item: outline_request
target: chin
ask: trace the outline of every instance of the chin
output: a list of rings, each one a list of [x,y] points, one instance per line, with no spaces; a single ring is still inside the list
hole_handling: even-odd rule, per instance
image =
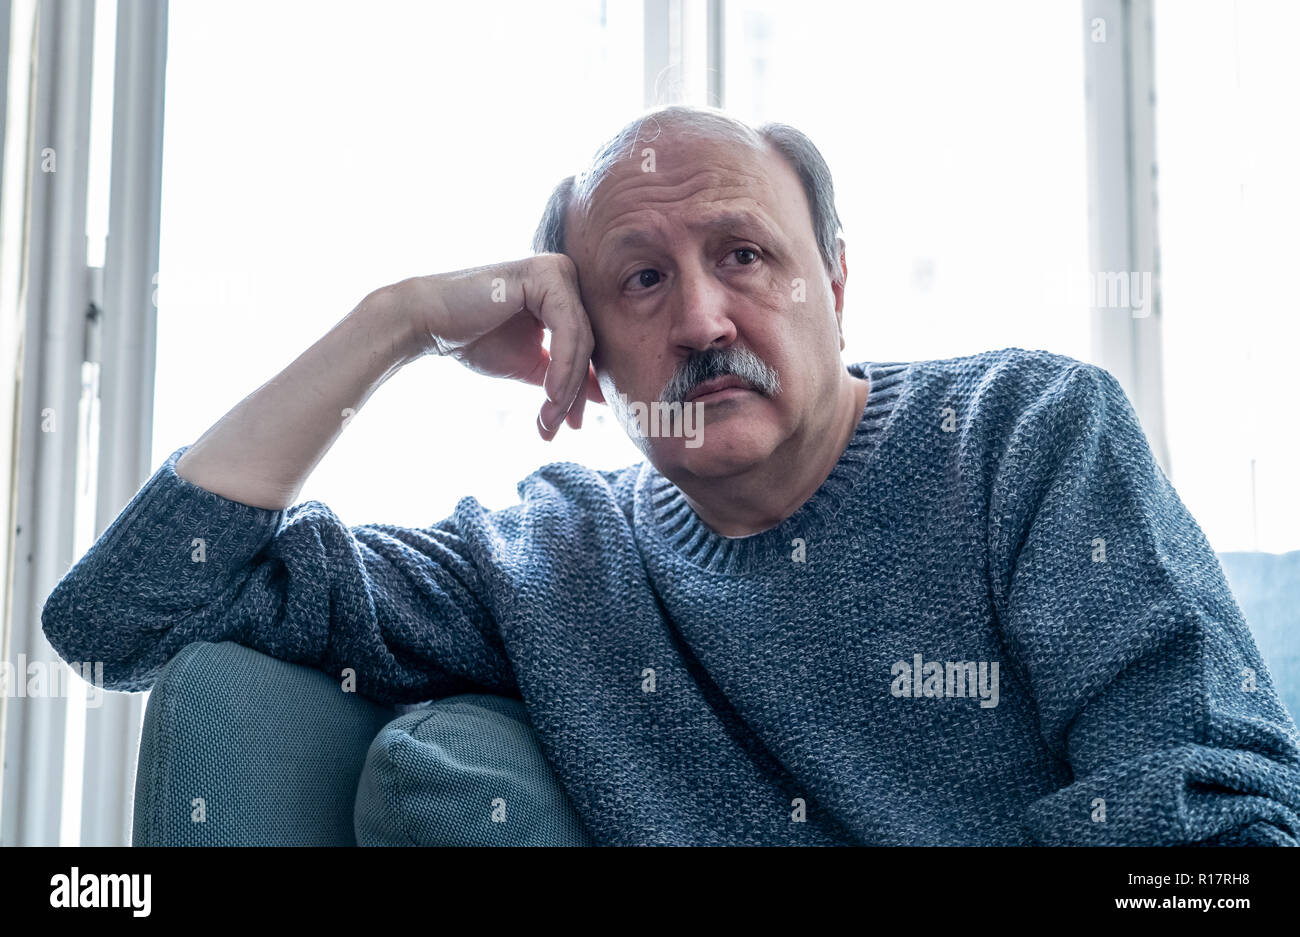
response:
[[[647,457],[665,477],[675,481],[680,477],[721,478],[740,474],[762,463],[772,455],[780,441],[776,427],[764,420],[750,419],[727,419],[709,423],[707,412],[702,431],[695,440],[680,438],[658,438],[647,441]]]

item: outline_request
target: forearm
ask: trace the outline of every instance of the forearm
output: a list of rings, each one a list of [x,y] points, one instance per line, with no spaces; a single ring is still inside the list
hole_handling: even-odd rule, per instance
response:
[[[279,374],[236,405],[187,450],[175,466],[178,476],[233,501],[269,509],[283,509],[294,502],[311,472],[334,442],[348,419],[391,374],[420,354],[405,311],[388,290],[379,290],[368,297]]]

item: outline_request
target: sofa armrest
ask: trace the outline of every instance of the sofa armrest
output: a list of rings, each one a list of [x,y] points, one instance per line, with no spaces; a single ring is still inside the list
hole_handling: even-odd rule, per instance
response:
[[[1227,579],[1267,668],[1278,696],[1296,721],[1300,723],[1300,550],[1283,554],[1251,553],[1219,553],[1218,557]]]
[[[382,726],[399,715],[397,710],[342,691],[339,683],[320,671],[282,661],[235,643],[198,643],[187,645],[160,672],[149,698],[143,723],[135,789],[133,846],[355,845],[353,814],[358,781],[370,745]]]

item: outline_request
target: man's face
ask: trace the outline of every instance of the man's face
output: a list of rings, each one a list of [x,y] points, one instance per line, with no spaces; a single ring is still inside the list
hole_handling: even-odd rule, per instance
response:
[[[590,318],[595,341],[593,363],[606,399],[622,418],[619,394],[631,404],[658,402],[666,388],[680,390],[702,423],[695,441],[686,434],[635,439],[655,466],[668,478],[717,478],[744,472],[779,451],[792,458],[804,442],[827,429],[835,387],[842,378],[840,317],[844,289],[832,284],[816,246],[808,204],[797,175],[780,154],[768,147],[760,152],[730,141],[678,137],[670,130],[654,142],[654,170],[645,172],[641,143],[634,158],[622,160],[598,187],[586,218],[569,209],[566,248],[577,266],[583,302]],[[689,365],[717,365],[716,351],[750,352],[779,378],[779,393],[737,386],[702,394],[728,379],[696,380],[719,369]]]

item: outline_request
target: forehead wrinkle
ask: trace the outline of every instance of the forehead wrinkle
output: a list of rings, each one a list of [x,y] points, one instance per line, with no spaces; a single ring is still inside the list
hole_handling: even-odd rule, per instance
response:
[[[766,235],[771,236],[771,228],[763,216],[761,205],[755,201],[756,210],[742,209],[724,209],[710,213],[701,218],[686,222],[686,226],[691,230],[732,229],[747,227],[756,227]]]
[[[641,205],[619,213],[611,218],[608,231],[599,241],[595,258],[598,264],[607,255],[627,248],[651,245],[658,236],[665,236],[668,226],[654,207]],[[723,202],[744,202],[746,207],[710,207],[694,211],[688,206],[683,213],[687,216],[682,223],[687,230],[700,231],[756,227],[768,238],[773,238],[774,230],[761,203],[747,193],[727,198],[705,199],[706,203]],[[632,217],[646,215],[644,220]]]
[[[669,181],[672,172],[640,173],[624,173],[610,180],[610,185],[605,198],[606,202],[613,201],[628,190],[644,189],[641,197],[646,201],[655,202],[690,201],[704,196],[708,192],[751,191],[758,186],[766,188],[767,180],[761,172],[749,172],[736,168],[722,169],[696,169],[685,178]]]
[[[759,213],[747,210],[724,210],[686,221],[684,226],[689,230],[697,232],[718,231],[730,231],[747,227],[757,228],[766,235],[771,236],[771,228]],[[656,237],[653,233],[643,228],[632,228],[618,236],[606,238],[609,251],[616,251],[623,248],[642,246],[653,242]],[[658,224],[650,227],[659,228]]]
[[[648,211],[653,212],[661,206],[681,204],[683,211],[689,212],[697,204],[709,204],[742,200],[753,201],[754,186],[735,185],[731,186],[702,186],[687,194],[679,194],[669,191],[648,191],[638,200],[638,204],[614,213],[602,227],[610,231],[619,226],[620,221],[628,215]],[[591,220],[599,223],[602,219],[595,217]]]
[[[636,227],[629,217],[648,213],[649,229],[662,231],[663,225],[658,206],[682,202],[687,210],[696,203],[742,202],[763,212],[763,203],[754,197],[756,192],[765,195],[775,202],[776,194],[763,164],[757,161],[750,165],[742,158],[737,165],[693,167],[688,164],[678,167],[663,167],[653,174],[636,171],[629,162],[624,169],[614,171],[599,187],[586,211],[578,211],[583,227],[609,232],[599,236],[592,261],[598,268],[611,252],[644,243],[652,238],[646,231],[633,231],[612,241],[610,236],[621,227]],[[617,203],[629,199],[635,192],[636,204],[620,210]],[[761,225],[770,237],[771,225]],[[718,211],[736,211],[736,209],[714,209]]]
[[[637,207],[626,211],[634,211],[646,204],[666,202],[689,202],[702,198],[717,200],[735,196],[728,195],[729,190],[747,194],[759,189],[770,191],[770,186],[760,166],[749,172],[743,167],[729,166],[721,170],[715,167],[693,168],[687,166],[676,171],[669,169],[648,173],[632,169],[613,172],[599,187],[585,214],[588,221],[599,221],[600,208],[625,197],[627,192],[640,190]],[[685,178],[673,179],[674,175],[680,175],[683,169],[688,173]],[[617,221],[618,214],[610,222]]]
[[[773,228],[764,218],[761,212],[747,209],[723,209],[706,213],[702,216],[684,221],[684,227],[691,231],[733,231],[739,228],[749,227],[756,228],[767,238],[773,238]],[[661,237],[665,235],[664,226],[653,215],[648,224],[632,227],[631,223],[614,229],[602,239],[598,247],[596,259],[598,265],[606,255],[613,255],[624,249],[653,245]],[[654,210],[638,209],[632,212],[623,213],[619,218]]]

